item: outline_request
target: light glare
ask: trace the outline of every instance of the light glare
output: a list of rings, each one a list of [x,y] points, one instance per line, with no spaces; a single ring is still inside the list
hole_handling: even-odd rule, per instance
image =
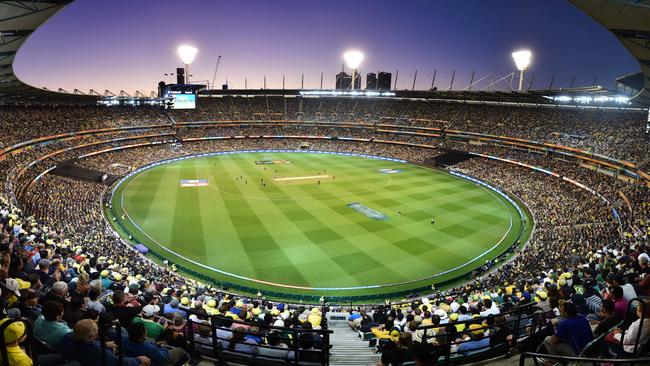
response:
[[[183,64],[188,65],[192,63],[193,62],[198,51],[195,47],[188,45],[183,45],[178,48],[178,53],[182,60]]]
[[[516,51],[512,53],[512,56],[515,62],[516,66],[519,71],[523,71],[524,70],[529,66],[531,59],[532,55],[531,51],[527,50],[519,50],[521,51]]]
[[[363,61],[364,55],[362,52],[356,50],[352,50],[344,53],[343,57],[344,57],[345,61],[350,68],[353,69],[357,69],[362,61]]]

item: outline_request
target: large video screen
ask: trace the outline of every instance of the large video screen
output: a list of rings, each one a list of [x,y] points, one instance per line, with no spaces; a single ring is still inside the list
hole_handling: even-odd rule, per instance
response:
[[[196,109],[196,94],[171,94],[173,101],[173,105],[172,109]]]

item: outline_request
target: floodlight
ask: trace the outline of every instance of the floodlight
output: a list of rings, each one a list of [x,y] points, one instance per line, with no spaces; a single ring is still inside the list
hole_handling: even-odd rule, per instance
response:
[[[520,71],[526,70],[530,63],[532,54],[529,50],[521,50],[512,53],[512,56],[515,62],[517,69]]]
[[[185,84],[190,84],[190,80],[189,65],[193,62],[198,51],[195,47],[188,45],[182,45],[177,49],[179,56],[180,56],[185,68]]]
[[[524,72],[530,64],[532,53],[528,50],[520,50],[512,53],[512,56],[515,62],[517,68],[520,72],[519,83],[519,91],[523,90],[523,84]]]
[[[355,50],[351,50],[353,51],[349,51],[345,52],[343,56],[348,66],[349,67],[354,70],[358,68],[361,62],[363,61],[364,55],[362,52]]]
[[[183,45],[178,48],[178,53],[182,60],[183,64],[188,65],[192,63],[193,62],[198,51],[195,47],[188,45]]]
[[[351,89],[355,89],[355,81],[358,67],[363,60],[364,54],[357,50],[352,50],[344,53],[343,55],[344,59],[347,64],[352,70]]]

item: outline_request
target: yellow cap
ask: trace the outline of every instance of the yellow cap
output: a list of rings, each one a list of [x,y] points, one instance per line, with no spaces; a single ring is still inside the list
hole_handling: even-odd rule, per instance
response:
[[[182,297],[181,300],[181,304],[187,306],[189,304],[190,300],[186,297]]]
[[[18,340],[25,334],[25,324],[21,321],[15,321],[8,326],[4,331],[4,336],[5,344],[9,344]],[[0,321],[0,325],[6,323],[4,322],[10,321],[10,318],[5,318]]]
[[[472,324],[469,326],[469,330],[474,334],[477,335],[482,334],[480,335],[484,334],[484,330],[482,325],[476,324]]]

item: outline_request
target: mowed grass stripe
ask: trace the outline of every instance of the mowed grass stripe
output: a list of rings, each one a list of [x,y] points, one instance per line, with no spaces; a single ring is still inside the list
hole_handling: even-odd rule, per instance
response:
[[[442,258],[455,263],[462,264],[465,257],[460,254],[441,247],[436,243],[439,238],[438,234],[424,238],[412,237],[415,233],[402,230],[403,222],[407,222],[408,218],[394,214],[400,207],[416,207],[423,208],[424,203],[422,197],[412,198],[403,197],[392,192],[387,192],[379,186],[377,190],[363,188],[358,190],[368,202],[378,204],[381,209],[391,217],[389,225],[393,226],[389,230],[381,229],[375,232],[372,228],[377,227],[381,224],[386,225],[386,222],[374,222],[365,220],[361,226],[367,230],[372,231],[374,235],[391,242],[382,246],[373,245],[366,249],[382,261],[384,265],[388,265],[392,268],[409,269],[415,272],[432,274],[438,272],[439,267],[434,264]],[[408,186],[410,182],[408,171],[412,166],[401,166],[403,172],[390,175],[391,183]],[[431,227],[422,225],[423,218],[421,217],[413,224],[431,234]],[[430,180],[429,185],[435,186],[435,175],[428,174]],[[426,223],[429,223],[431,215],[426,215]],[[382,175],[377,169],[376,174]],[[407,179],[398,179],[405,176]],[[426,253],[431,254],[427,258]]]
[[[173,222],[174,216],[177,212],[176,208],[177,198],[177,187],[172,183],[179,181],[181,170],[181,166],[170,166],[163,170],[164,175],[158,176],[153,175],[144,177],[149,180],[156,179],[159,181],[150,206],[147,212],[141,227],[145,228],[148,234],[155,238],[161,244],[169,242],[171,237],[173,225],[169,224]],[[145,194],[150,195],[147,191]]]
[[[131,216],[142,221],[148,219],[151,208],[156,200],[151,200],[151,192],[157,193],[162,183],[169,167],[165,165],[157,169],[148,170],[140,175],[135,179],[129,182],[129,189],[124,192],[123,191],[124,199],[129,201],[130,210],[128,211]]]
[[[281,248],[291,263],[303,276],[311,284],[322,280],[322,273],[327,272],[329,281],[323,283],[327,286],[335,284],[335,279],[342,278],[349,275],[344,268],[337,265],[323,248],[317,244],[319,239],[325,239],[326,235],[321,232],[318,236],[309,235],[308,226],[314,226],[318,219],[311,215],[310,211],[291,199],[282,186],[278,186],[274,196],[280,200],[264,202],[269,211],[268,215],[274,217],[286,217],[286,223],[279,231],[276,226],[271,234],[276,241],[282,244]],[[253,161],[239,158],[230,160],[243,171],[249,170]],[[283,202],[283,206],[278,206],[275,202]],[[294,220],[290,217],[298,217],[302,220]],[[315,264],[313,258],[321,258]],[[291,216],[287,216],[286,212],[292,212]],[[250,203],[254,205],[261,202]],[[308,223],[305,221],[313,221]]]
[[[467,256],[451,249],[465,243],[464,237],[459,238],[456,228],[439,233],[431,234],[431,227],[429,223],[433,213],[425,220],[404,224],[406,231],[392,224],[397,220],[402,221],[402,217],[395,215],[391,222],[377,222],[369,221],[361,215],[356,216],[366,219],[358,225],[373,233],[375,237],[383,238],[379,242],[381,250],[369,250],[376,258],[385,263],[389,262],[407,255],[412,259],[408,268],[418,270],[417,262],[421,261],[430,265],[444,258],[455,265],[463,264]],[[372,191],[366,188],[356,189],[362,197],[370,198],[365,202],[376,202],[386,200],[394,202],[401,199],[401,207],[421,207],[427,204],[423,198],[429,196],[425,193],[417,197],[402,197],[389,198],[393,193],[386,194],[382,189]],[[454,225],[464,225],[464,232],[473,232],[473,228],[464,224],[468,217],[450,218]],[[463,189],[459,189],[458,195],[466,197],[476,195],[471,191],[467,192],[467,189],[474,189],[473,184],[468,184]],[[487,246],[473,245],[467,254],[481,254]],[[393,174],[389,176],[397,178],[390,183],[399,182],[397,177],[409,174],[406,170],[419,169],[415,167],[406,166],[402,173]],[[440,180],[446,180],[450,177],[438,173],[430,175],[431,185],[435,186],[436,178],[441,177]],[[395,244],[383,245],[380,244],[384,239],[395,240]],[[394,212],[392,208],[382,207],[383,211],[390,215]],[[493,235],[496,230],[488,227],[487,231]],[[446,196],[446,200],[456,200],[456,197]],[[406,253],[395,252],[397,247]],[[399,184],[403,186],[409,186],[400,182],[394,184]],[[477,238],[485,233],[477,233]],[[428,235],[417,236],[426,232]],[[484,194],[480,190],[477,194]],[[376,174],[382,175],[377,170]],[[495,238],[494,244],[499,239]],[[390,226],[389,230],[384,226]],[[443,214],[439,216],[448,217]],[[378,242],[373,240],[373,244]]]
[[[198,187],[180,187],[180,181],[172,182],[168,181],[169,186],[176,185],[176,205],[173,210],[175,213],[172,223],[172,230],[169,240],[172,250],[177,252],[187,248],[191,248],[191,257],[195,260],[199,260],[206,257],[205,243],[209,239],[204,236],[202,217],[206,214],[200,209]],[[181,165],[180,174],[180,180],[196,179],[197,175],[196,166],[198,160],[194,159],[186,162]]]
[[[331,260],[346,271],[347,275],[343,280],[349,282],[351,277],[362,283],[377,277],[377,271],[383,271],[383,275],[391,277],[395,281],[405,280],[403,276],[387,268],[386,263],[380,261],[375,258],[372,251],[362,248],[344,238],[355,235],[348,233],[340,233],[337,228],[356,225],[353,220],[369,220],[346,206],[349,200],[356,200],[360,198],[348,191],[339,193],[338,187],[342,179],[351,192],[359,183],[353,179],[363,170],[357,166],[345,167],[332,164],[327,168],[327,174],[337,174],[337,180],[325,182],[319,185],[315,181],[294,186],[307,195],[311,195],[314,199],[295,201],[300,205],[307,205],[319,219],[315,224],[321,228],[309,233],[312,240],[319,242],[322,250],[327,253]],[[299,164],[305,174],[315,174],[322,173],[324,168],[319,162],[308,159],[302,159]],[[383,239],[372,232],[365,240],[380,246]],[[340,252],[341,248],[353,248],[353,252]],[[360,231],[358,227],[354,230],[357,234]],[[355,243],[361,241],[356,237]],[[363,163],[369,160],[362,158]],[[382,176],[381,181],[385,180]]]
[[[203,234],[206,239],[204,245],[207,260],[211,263],[221,263],[218,269],[233,273],[244,271],[248,273],[254,273],[254,267],[248,258],[239,240],[238,234],[234,228],[220,192],[211,186],[197,188],[199,206],[202,213],[201,217]],[[197,167],[197,174],[196,179],[207,179],[210,185],[218,171],[211,159],[203,159]],[[234,257],[239,259],[236,261],[224,261],[220,260],[225,256]]]
[[[226,206],[232,222],[239,235],[239,239],[253,267],[258,280],[276,281],[280,283],[306,286],[310,285],[297,268],[293,266],[278,244],[268,231],[248,200],[236,200],[231,197],[225,200]],[[235,180],[236,174],[232,174],[230,169],[225,169],[231,180]],[[218,159],[219,164],[233,164],[233,161],[224,161]],[[233,189],[239,190],[238,185],[232,185]]]
[[[336,193],[339,189],[334,182],[318,186],[320,200],[313,200],[319,204],[323,217],[327,217],[327,221],[322,221],[322,225],[329,226],[328,230],[338,235],[342,238],[354,236],[356,240],[354,245],[358,253],[358,261],[347,272],[365,280],[376,275],[377,269],[382,268],[392,274],[390,277],[396,280],[404,277],[405,273],[400,274],[390,269],[390,265],[394,258],[410,255],[406,252],[401,253],[380,234],[384,231],[400,231],[388,221],[373,220],[358,213],[346,206],[349,202],[341,200],[341,196]],[[340,266],[349,265],[349,255],[334,258]],[[368,192],[366,196],[359,196],[354,198],[362,203],[369,201],[368,196],[373,196],[377,193],[361,189]],[[344,217],[345,221],[333,226],[334,217]],[[300,186],[302,190],[308,193],[314,191],[311,186]],[[417,262],[421,259],[412,257],[412,268],[418,268]],[[389,248],[389,251],[378,251],[372,249],[379,247]],[[342,215],[339,210],[334,210],[333,207],[342,208],[346,214]],[[346,174],[358,174],[362,172],[354,171]],[[330,251],[330,255],[335,255],[335,251]],[[408,233],[401,233],[406,237]],[[365,271],[365,276],[360,275]]]

